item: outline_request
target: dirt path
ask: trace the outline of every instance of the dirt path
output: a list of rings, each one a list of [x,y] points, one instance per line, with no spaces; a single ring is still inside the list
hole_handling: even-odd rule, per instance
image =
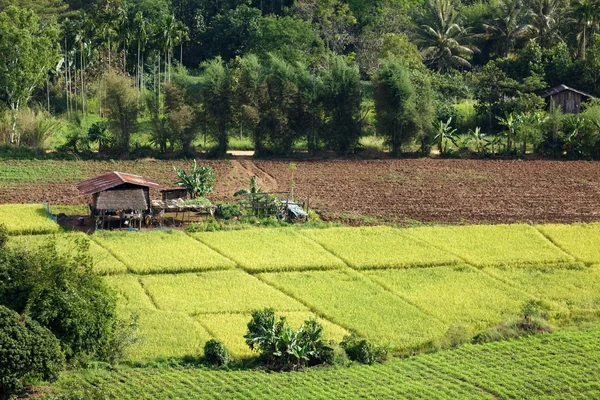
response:
[[[278,182],[274,177],[259,167],[251,160],[232,160],[232,175],[239,179],[245,177],[247,186],[249,180],[252,176],[256,176],[258,185],[263,191],[270,192],[276,192],[278,189]]]

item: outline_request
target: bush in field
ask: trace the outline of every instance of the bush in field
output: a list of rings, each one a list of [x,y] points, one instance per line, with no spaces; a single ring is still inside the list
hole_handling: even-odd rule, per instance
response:
[[[8,239],[8,231],[5,224],[0,224],[0,249],[2,249],[5,245]]]
[[[51,332],[26,316],[21,316],[17,313],[3,306],[0,306],[0,398],[8,398],[12,393],[16,393],[22,390],[24,385],[32,380],[39,379],[53,381],[57,379],[60,372],[64,367],[64,357],[57,339]]]
[[[387,351],[384,347],[373,344],[369,342],[355,333],[346,336],[340,344],[341,346],[346,352],[350,360],[370,365],[379,362],[384,362],[387,358]]]
[[[322,364],[326,361],[332,359],[332,348],[322,341],[322,325],[312,318],[304,322],[297,331],[290,327],[287,323],[285,317],[276,318],[273,309],[265,309],[252,312],[252,320],[248,324],[248,332],[244,337],[250,349],[259,351],[268,368],[279,370],[297,370],[307,366]]]
[[[88,241],[79,241],[79,247],[73,256],[59,251],[54,241],[50,241],[34,251],[22,250],[7,250],[0,252],[0,303],[35,320],[48,329],[60,340],[63,350],[68,359],[92,357],[103,358],[109,349],[115,329],[116,319],[116,302],[115,298],[100,278],[92,272],[91,258],[87,255]]]
[[[211,339],[205,343],[204,350],[204,356],[207,362],[215,366],[219,367],[223,367],[228,365],[232,360],[228,350],[223,343],[215,339]]]
[[[530,300],[524,304],[520,318],[515,320],[509,320],[504,322],[499,325],[494,327],[475,336],[473,340],[474,343],[483,343],[504,340],[529,335],[543,334],[552,332],[554,328],[548,322],[549,315],[548,308],[543,302],[535,300]]]

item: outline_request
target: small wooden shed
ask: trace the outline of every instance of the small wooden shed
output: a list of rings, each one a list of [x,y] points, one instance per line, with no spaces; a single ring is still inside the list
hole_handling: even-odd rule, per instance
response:
[[[106,221],[113,219],[119,220],[120,223],[126,221],[128,226],[130,220],[137,222],[141,225],[142,218],[142,214],[148,212],[150,208],[150,188],[160,188],[159,184],[153,180],[136,175],[113,171],[100,176],[89,179],[76,185],[81,194],[85,196],[91,196],[90,210],[93,217],[98,217],[98,226],[103,227]]]
[[[547,89],[540,93],[540,96],[545,99],[548,109],[559,106],[563,113],[572,114],[578,114],[581,110],[581,103],[590,99],[594,99],[595,97],[579,90],[571,88],[565,85],[560,85],[553,88]]]

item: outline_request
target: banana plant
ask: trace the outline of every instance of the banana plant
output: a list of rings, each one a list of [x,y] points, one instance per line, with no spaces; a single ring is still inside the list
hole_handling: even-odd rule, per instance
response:
[[[215,180],[214,170],[210,167],[202,166],[198,166],[196,160],[193,161],[192,169],[189,174],[179,168],[173,167],[177,175],[178,179],[175,184],[186,189],[190,195],[193,200],[198,197],[202,197],[213,191],[213,187]]]
[[[485,134],[483,133],[482,132],[480,127],[479,126],[474,129],[475,130],[470,130],[469,133],[472,140],[475,145],[476,151],[477,154],[480,155],[484,154],[485,150]]]
[[[566,134],[564,140],[565,151],[568,156],[573,156],[578,157],[582,152],[583,144],[581,140],[581,134],[585,126],[585,118],[577,116],[569,116],[566,120]]]
[[[437,133],[433,141],[437,144],[440,155],[444,156],[449,153],[449,149],[448,141],[457,146],[457,130],[451,127],[452,117],[450,117],[446,122],[442,121],[438,121],[435,125]]]

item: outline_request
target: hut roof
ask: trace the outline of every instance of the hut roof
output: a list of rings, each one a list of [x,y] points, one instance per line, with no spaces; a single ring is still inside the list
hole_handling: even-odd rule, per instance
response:
[[[100,192],[97,199],[96,209],[101,210],[148,210],[148,204],[143,189],[127,189],[125,190],[113,190]]]
[[[118,186],[127,183],[150,188],[157,188],[161,186],[157,182],[141,176],[114,171],[89,179],[76,185],[76,186],[82,195],[88,195],[104,191]]]
[[[555,95],[566,90],[574,92],[586,97],[594,99],[595,97],[589,94],[584,92],[567,86],[563,84],[562,84],[555,87],[547,89],[539,93],[540,97],[545,98]]]

